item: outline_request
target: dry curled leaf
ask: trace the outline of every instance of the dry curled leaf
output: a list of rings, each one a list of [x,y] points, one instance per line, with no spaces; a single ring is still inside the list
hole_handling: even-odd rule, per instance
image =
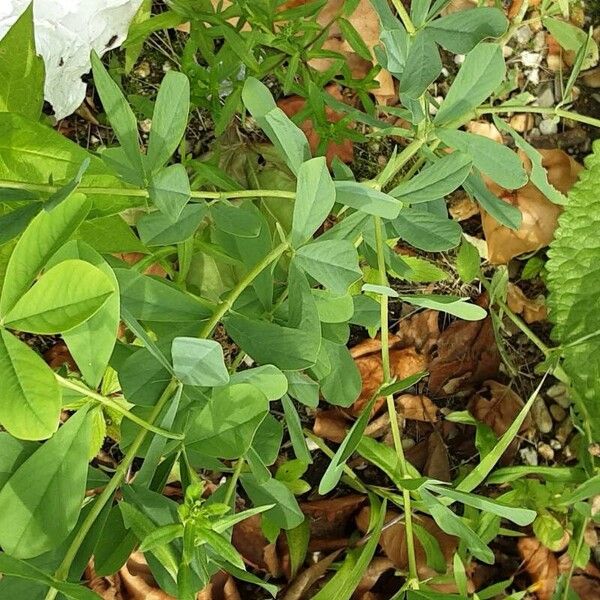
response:
[[[514,312],[522,316],[524,321],[529,324],[547,319],[547,310],[543,296],[533,299],[529,299],[518,286],[512,283],[508,283],[507,298],[508,307]]]
[[[365,597],[367,597],[371,590],[377,583],[383,574],[388,571],[395,568],[393,563],[388,557],[374,557],[362,577],[355,591],[355,596],[364,600]]]
[[[47,364],[53,369],[57,369],[65,365],[68,367],[69,371],[80,372],[68,348],[63,341],[59,341],[46,351],[43,355],[43,357]]]
[[[335,156],[337,156],[342,162],[349,163],[353,161],[354,157],[353,144],[350,139],[345,139],[339,143],[330,141],[327,146],[325,156],[326,154],[327,163],[330,167]],[[306,105],[306,100],[299,96],[291,96],[278,101],[278,105],[288,117],[292,117],[304,109]],[[306,119],[299,125],[306,136],[312,152],[315,153],[320,143],[320,138],[315,128],[312,120]],[[335,123],[342,119],[344,115],[337,112],[328,106],[325,106],[325,115],[328,122]],[[325,89],[331,96],[340,101],[344,101],[344,97],[341,92],[339,86],[335,85],[330,85]]]
[[[517,546],[525,567],[534,584],[536,593],[538,600],[551,600],[555,589],[558,575],[558,563],[555,555],[535,538],[531,537],[526,537],[518,540]]]
[[[366,500],[365,496],[359,495],[349,495],[341,498],[325,499],[301,503],[300,507],[303,513],[308,517],[311,534],[311,539],[342,538],[347,532],[348,524],[353,517]]]
[[[220,571],[212,577],[208,585],[205,589],[198,593],[197,600],[242,600],[238,590],[234,579],[227,573]]]
[[[282,571],[280,562],[277,558],[276,543],[271,543],[264,537],[261,527],[261,519],[259,515],[255,515],[246,519],[235,525],[233,529],[232,542],[246,563],[259,570],[270,573],[274,577],[280,576]]]
[[[522,225],[515,231],[502,225],[482,209],[482,222],[485,238],[487,242],[489,259],[492,264],[506,264],[514,257],[527,252],[533,252],[549,244],[552,240],[562,208],[549,200],[530,182],[518,190],[507,190],[490,181],[486,181],[488,188],[501,199],[519,208],[522,214]],[[558,149],[548,150],[540,149],[543,167],[547,169],[549,183],[563,193],[567,193],[575,182],[582,167],[564,151]],[[531,163],[523,153],[519,153],[527,171],[531,171]]]
[[[329,440],[337,443],[341,443],[345,437],[350,424],[345,414],[340,409],[329,409],[317,412],[313,428],[314,433],[321,438]]]
[[[302,600],[307,596],[309,591],[316,582],[323,577],[331,565],[341,552],[341,550],[337,550],[306,569],[295,578],[288,588],[282,600]]]
[[[502,436],[512,424],[524,405],[523,400],[511,389],[495,381],[485,381],[486,390],[476,394],[469,402],[468,409],[475,419],[489,426],[498,437]],[[506,465],[513,458],[519,447],[519,439],[514,439],[500,460],[500,464]],[[519,434],[523,434],[532,427],[532,419],[528,414],[519,430]]]
[[[147,256],[138,252],[129,252],[127,253],[121,253],[115,254],[115,256],[130,265],[134,265]],[[153,275],[159,277],[166,277],[167,273],[162,266],[158,263],[154,263],[148,267],[144,270],[144,274],[149,275]]]
[[[403,417],[408,420],[414,420],[431,423],[437,422],[437,407],[428,397],[421,395],[404,394],[396,398],[396,404]]]

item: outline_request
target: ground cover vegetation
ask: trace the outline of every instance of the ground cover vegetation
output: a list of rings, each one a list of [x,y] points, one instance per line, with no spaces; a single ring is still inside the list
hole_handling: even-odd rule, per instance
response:
[[[253,1],[143,0],[123,48],[101,59],[93,52],[87,98],[75,115],[55,123],[44,103],[44,63],[36,53],[32,7],[26,10],[0,44],[0,598],[236,600],[275,597],[287,600],[489,599],[590,600],[600,593],[598,538],[600,486],[600,195],[597,41],[593,26],[597,8],[568,0],[502,3],[449,0]]]

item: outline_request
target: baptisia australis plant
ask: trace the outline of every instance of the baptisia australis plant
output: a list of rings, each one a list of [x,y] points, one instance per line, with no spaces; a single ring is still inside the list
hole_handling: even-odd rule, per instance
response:
[[[97,598],[78,582],[92,554],[98,576],[116,572],[139,545],[161,589],[183,600],[191,600],[220,569],[275,594],[278,588],[249,573],[230,540],[234,524],[260,513],[265,536],[272,541],[285,530],[297,570],[307,553],[304,516],[293,493],[304,468],[293,481],[272,471],[286,430],[299,465],[312,462],[297,406],[351,406],[360,394],[361,378],[347,348],[351,323],[381,334],[384,379],[335,453],[316,440],[331,461],[318,486],[323,495],[343,482],[369,496],[371,519],[368,537],[351,552],[317,598],[349,599],[376,550],[388,501],[403,510],[408,560],[406,593],[420,589],[418,598],[433,597],[416,572],[415,537],[425,549],[428,562],[441,572],[439,545],[414,518],[416,512],[430,515],[442,530],[463,540],[456,557],[457,566],[474,558],[490,564],[495,558],[488,544],[500,530],[502,520],[527,526],[537,512],[472,493],[485,480],[517,433],[535,397],[534,393],[512,426],[474,470],[452,486],[422,476],[405,460],[393,395],[415,384],[425,373],[400,381],[391,376],[388,346],[388,298],[400,296],[388,283],[389,275],[409,281],[416,277],[412,267],[392,250],[389,242],[401,239],[421,250],[440,253],[460,245],[461,227],[448,218],[444,197],[461,186],[504,226],[516,229],[522,219],[518,209],[496,198],[483,183],[484,176],[509,189],[520,187],[529,179],[516,154],[499,143],[458,129],[474,114],[515,110],[493,103],[506,74],[500,43],[483,39],[505,35],[508,24],[500,10],[488,8],[469,10],[469,20],[437,16],[444,3],[414,2],[411,15],[396,1],[399,21],[384,1],[375,1],[383,29],[379,61],[399,79],[408,143],[372,181],[357,181],[349,168],[337,165],[332,176],[323,157],[312,157],[305,135],[275,104],[269,89],[256,78],[246,77],[240,96],[244,106],[274,146],[295,180],[295,190],[263,189],[193,190],[185,166],[173,159],[188,126],[190,86],[185,74],[168,71],[159,88],[146,152],[140,149],[136,119],[123,93],[95,54],[92,58],[94,84],[119,144],[92,155],[40,121],[43,70],[35,53],[30,9],[0,45],[0,216],[0,467],[0,598]],[[400,295],[401,301],[471,320],[483,319],[487,311],[462,297],[422,295]],[[427,88],[441,72],[438,45],[467,57],[433,118]],[[79,371],[52,370],[25,340],[61,335]],[[395,448],[362,437],[376,397],[386,396]],[[363,484],[345,462],[357,451],[378,466],[397,485],[397,492]],[[112,474],[89,465],[105,439],[107,423],[124,456]],[[160,494],[173,471],[178,473],[186,497],[181,505]],[[224,472],[227,479],[208,498],[199,474],[204,468]],[[240,350],[231,362],[218,340],[229,338]],[[240,485],[251,508],[238,513],[235,500]],[[133,266],[118,258],[133,251],[145,257]],[[535,168],[530,179],[544,190],[551,186]],[[164,267],[165,278],[145,274],[153,263]],[[14,95],[12,82],[27,82],[28,93]],[[529,145],[522,146],[534,162],[540,157]]]

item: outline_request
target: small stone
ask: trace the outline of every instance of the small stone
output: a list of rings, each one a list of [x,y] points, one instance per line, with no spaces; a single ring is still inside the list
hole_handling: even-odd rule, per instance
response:
[[[548,108],[553,106],[555,102],[554,93],[550,87],[546,87],[538,96],[536,104],[540,107]]]
[[[533,49],[537,52],[541,52],[545,49],[546,45],[546,36],[545,31],[539,31],[534,35],[533,45]]]
[[[465,55],[463,54],[457,54],[454,56],[454,60],[455,64],[460,65],[462,65],[465,59]]]
[[[544,401],[539,395],[534,402],[531,411],[532,417],[538,429],[541,433],[546,434],[552,431],[553,425],[552,418]]]
[[[553,72],[557,72],[561,70],[563,66],[563,61],[562,56],[555,54],[549,54],[546,59],[548,70]]]
[[[600,458],[600,443],[596,442],[591,444],[588,447],[588,451],[590,455],[596,458]]]
[[[552,439],[550,442],[550,445],[553,450],[557,451],[561,449],[562,448],[562,444],[557,440],[556,439]]]
[[[555,436],[557,440],[561,442],[564,445],[573,430],[573,424],[570,417],[568,417],[563,421],[561,422],[556,430]]]
[[[145,119],[141,121],[140,121],[139,125],[141,130],[145,133],[149,133],[151,129],[152,125],[152,120],[150,119]]]
[[[411,438],[406,437],[402,438],[402,446],[404,450],[407,450],[415,446],[416,442]]]
[[[539,456],[540,456],[547,461],[552,461],[554,458],[554,451],[551,446],[545,443],[540,443],[537,449]]]
[[[518,28],[515,34],[515,37],[518,43],[522,45],[526,44],[530,41],[533,36],[533,32],[529,26],[525,25]]]
[[[531,447],[527,447],[520,450],[519,452],[523,463],[527,465],[534,466],[538,466],[538,455],[536,449]]]
[[[600,67],[597,67],[588,71],[582,75],[582,79],[585,85],[592,88],[600,88]]]
[[[539,127],[540,131],[543,135],[552,135],[556,134],[558,130],[558,126],[557,122],[553,119],[544,119],[539,123]]]
[[[449,76],[449,72],[447,68],[445,67],[443,67],[441,71],[442,76],[444,77],[448,77]]]
[[[163,72],[166,73],[171,70],[172,70],[173,66],[169,61],[165,61],[165,62],[162,67]]]
[[[522,64],[526,67],[530,67],[531,68],[540,66],[542,61],[542,54],[535,52],[524,51],[521,55],[521,60]]]
[[[514,52],[513,48],[507,45],[504,45],[502,49],[504,59],[508,58],[514,54]]]
[[[566,418],[567,414],[564,408],[557,404],[552,404],[549,409],[551,414],[555,421],[560,422]]]
[[[527,81],[533,85],[536,86],[540,83],[540,75],[539,68],[529,70],[525,70],[524,73],[526,76]]]
[[[150,74],[151,73],[151,69],[150,65],[148,61],[144,61],[138,65],[134,71],[134,74],[139,77],[143,79],[147,78]]]
[[[571,404],[571,400],[567,386],[563,383],[559,382],[550,387],[546,392],[547,395],[563,408],[568,409]]]

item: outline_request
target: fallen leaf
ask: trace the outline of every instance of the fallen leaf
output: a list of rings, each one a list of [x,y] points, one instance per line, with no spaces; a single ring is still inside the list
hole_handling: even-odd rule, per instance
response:
[[[277,577],[281,575],[281,567],[278,561],[273,559],[277,556],[275,543],[270,543],[264,536],[262,532],[260,515],[254,515],[233,526],[232,543],[241,555],[245,562],[256,569],[270,573],[273,577]]]
[[[337,156],[343,163],[351,163],[354,159],[353,143],[350,139],[345,139],[339,143],[331,141],[328,143],[325,154],[328,166],[331,166],[333,159]],[[306,105],[306,100],[299,96],[291,96],[278,101],[278,105],[288,117],[292,117],[304,109]],[[306,119],[300,125],[300,127],[308,139],[311,150],[315,154],[320,142],[320,137],[311,119]],[[326,105],[325,110],[326,119],[330,123],[336,123],[345,116]],[[335,85],[330,85],[325,88],[325,91],[338,100],[343,101],[344,97],[339,86]]]
[[[524,321],[529,324],[536,322],[545,320],[547,317],[547,310],[543,296],[533,299],[529,299],[517,285],[509,282],[507,293],[507,303],[509,308],[514,312],[523,316]]]
[[[555,589],[558,575],[558,563],[555,555],[535,538],[531,537],[525,537],[518,540],[517,545],[519,553],[524,562],[524,565],[535,586],[535,590],[538,600],[551,600]]]
[[[478,204],[465,193],[460,193],[450,200],[449,213],[454,220],[460,222],[468,219],[480,213]]]
[[[371,590],[377,583],[383,574],[388,571],[395,568],[394,564],[388,557],[374,557],[362,577],[355,591],[355,596],[359,597],[363,600],[367,597]]]
[[[346,535],[349,522],[366,500],[365,496],[359,495],[349,495],[341,498],[325,499],[301,503],[300,507],[302,511],[307,517],[309,521],[311,534],[311,538],[322,539],[330,539],[341,538]]]
[[[379,544],[385,554],[392,562],[397,569],[406,572],[408,568],[408,557],[404,522],[397,522],[384,529],[379,540]],[[458,539],[442,531],[430,517],[418,515],[417,522],[433,536],[438,542],[448,568],[452,563],[452,558],[458,544]],[[415,536],[415,548],[417,569],[420,579],[426,579],[439,575],[436,571],[427,565],[426,553],[417,536]],[[364,533],[368,527],[370,515],[370,509],[366,507],[361,510],[356,519],[358,529]],[[387,523],[398,518],[399,514],[393,511],[387,511],[385,521]],[[455,586],[451,583],[451,588],[438,591],[455,591]]]
[[[238,590],[234,579],[229,574],[222,571],[220,571],[212,577],[210,582],[205,589],[198,593],[197,600],[242,600]]]
[[[127,253],[121,253],[115,254],[115,256],[130,265],[134,265],[144,258],[147,255],[137,252],[129,252]],[[161,265],[158,262],[151,265],[145,269],[143,273],[147,275],[153,275],[159,277],[166,277],[167,273]]]
[[[433,397],[441,397],[451,395],[459,392],[463,393],[484,381],[497,375],[500,364],[500,357],[494,335],[491,319],[489,316],[479,321],[469,321],[457,320],[453,322],[442,332],[427,368],[430,373],[428,387],[429,394]],[[477,302],[481,305],[485,305],[486,299],[482,296]]]
[[[317,581],[323,577],[331,565],[341,552],[341,550],[337,550],[306,569],[298,575],[288,588],[282,600],[301,600],[306,597],[311,588]]]
[[[495,125],[487,121],[470,121],[466,126],[467,132],[489,138],[498,143],[503,143],[503,138],[500,132]]]
[[[474,396],[470,401],[467,408],[474,418],[490,427],[498,437],[502,436],[514,421],[524,405],[523,401],[516,393],[506,386],[491,380],[485,382],[487,394],[482,391]],[[513,459],[518,449],[520,442],[518,437],[513,440],[500,460],[500,464],[506,465]],[[528,414],[517,433],[523,434],[532,427],[533,422]]]
[[[396,345],[400,347],[413,347],[419,353],[423,355],[428,355],[437,343],[440,337],[439,320],[439,312],[432,310],[424,310],[400,320],[396,338],[397,340]]]
[[[536,251],[549,244],[552,240],[562,208],[548,199],[530,182],[518,190],[507,190],[486,179],[486,186],[499,198],[519,208],[522,214],[522,225],[516,230],[512,230],[502,225],[481,208],[483,232],[488,245],[489,261],[493,264],[506,264],[514,257],[524,253]],[[549,183],[563,193],[567,193],[575,182],[582,167],[564,151],[558,149],[550,150],[540,149],[542,164],[547,170]],[[527,172],[531,171],[531,163],[524,154],[519,152]]]
[[[429,437],[427,443],[427,458],[423,470],[423,474],[431,478],[447,482],[451,482],[451,478],[449,457],[447,448],[441,435],[434,431]]]
[[[340,409],[330,409],[318,411],[315,417],[315,421],[313,427],[313,432],[318,436],[336,443],[340,443],[344,440],[350,425],[346,415]]]
[[[428,397],[421,395],[404,394],[396,398],[396,404],[403,417],[408,420],[413,420],[431,423],[437,422],[437,407]]]
[[[59,341],[55,344],[45,352],[44,351],[43,357],[47,364],[53,369],[58,369],[64,365],[68,367],[69,371],[76,372],[80,372],[66,344],[62,341]]]

